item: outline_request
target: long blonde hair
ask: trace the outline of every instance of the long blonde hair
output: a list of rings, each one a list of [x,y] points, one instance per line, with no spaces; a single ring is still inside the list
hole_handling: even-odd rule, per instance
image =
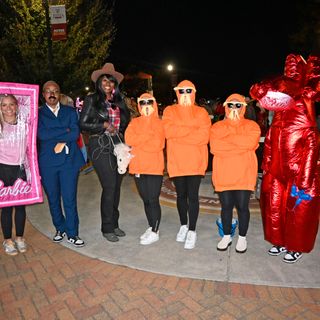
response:
[[[8,97],[12,98],[15,102],[18,107],[18,101],[16,97],[12,94],[0,94],[0,137],[4,136],[3,135],[3,128],[4,118],[3,116],[1,107],[3,99]]]

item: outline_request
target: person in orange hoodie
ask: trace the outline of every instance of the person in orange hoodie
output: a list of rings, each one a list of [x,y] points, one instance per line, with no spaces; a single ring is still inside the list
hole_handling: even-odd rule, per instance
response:
[[[239,94],[235,93],[229,96],[224,103],[225,111],[226,116],[224,120],[214,123],[211,128],[210,135],[210,151],[213,155],[212,178],[212,182],[215,190],[218,194],[221,205],[221,217],[224,235],[217,246],[217,250],[224,251],[232,244],[231,232],[233,208],[236,207],[238,215],[239,225],[239,236],[236,247],[236,252],[243,253],[247,250],[247,243],[246,236],[249,224],[250,217],[249,204],[250,196],[256,185],[258,171],[257,158],[255,151],[259,147],[260,131],[260,127],[255,121],[244,118],[246,107],[245,97]]]
[[[141,116],[132,119],[127,128],[125,135],[125,140],[128,145],[132,147],[131,152],[133,157],[130,162],[129,167],[129,173],[134,175],[135,182],[139,193],[143,201],[145,213],[148,221],[148,229],[140,236],[140,244],[145,245],[151,244],[159,240],[159,228],[161,217],[161,209],[159,200],[163,178],[164,166],[164,153],[165,141],[164,130],[162,122],[158,115],[158,108],[156,100],[150,93],[144,93],[138,99],[138,109]]]
[[[177,85],[174,89],[178,100],[177,104],[169,106],[164,109],[162,120],[164,123],[165,133],[167,144],[167,171],[175,186],[177,195],[177,205],[181,226],[175,240],[184,243],[184,249],[191,249],[195,247],[197,237],[196,232],[196,225],[199,213],[199,191],[201,180],[205,174],[208,164],[208,152],[209,134],[211,125],[211,121],[206,109],[200,107],[195,104],[195,97],[196,89],[193,83],[188,80],[184,80]]]

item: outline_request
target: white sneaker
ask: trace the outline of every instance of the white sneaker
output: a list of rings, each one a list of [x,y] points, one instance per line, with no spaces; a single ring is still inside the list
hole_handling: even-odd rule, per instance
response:
[[[231,235],[224,235],[220,241],[217,246],[217,250],[222,251],[228,250],[226,249],[231,245],[232,241]]]
[[[187,234],[185,243],[184,248],[187,249],[192,249],[196,246],[195,245],[197,239],[197,235],[195,231],[188,231]]]
[[[20,253],[25,253],[27,250],[27,245],[24,238],[18,238],[20,239],[16,239],[15,242],[16,247]]]
[[[145,232],[140,236],[140,240],[142,240],[147,237],[150,232],[152,232],[152,227],[148,227],[150,228],[147,228]]]
[[[18,251],[16,247],[14,242],[10,239],[6,239],[8,240],[4,240],[3,245],[4,250],[6,254],[13,256],[17,255],[18,253]]]
[[[148,233],[146,237],[140,240],[140,244],[143,245],[148,245],[153,243],[159,240],[159,230],[157,233],[152,231]]]
[[[188,231],[188,226],[186,225],[182,225],[180,228],[178,234],[177,232],[176,241],[179,242],[185,242]]]
[[[247,241],[245,236],[243,237],[244,236],[239,236],[238,239],[236,247],[236,249],[235,249],[237,253],[242,253],[246,252],[247,248]]]

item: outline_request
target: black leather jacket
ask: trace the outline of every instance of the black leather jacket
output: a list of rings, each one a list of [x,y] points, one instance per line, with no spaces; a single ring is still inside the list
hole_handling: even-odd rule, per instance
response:
[[[97,93],[93,93],[93,94],[86,96],[84,102],[84,106],[80,114],[79,124],[81,131],[87,132],[91,135],[96,134],[103,134],[105,130],[103,123],[109,120],[108,112],[104,103],[99,101],[99,97]],[[124,101],[119,101],[121,102],[115,103],[120,109],[120,123],[119,134],[123,137],[126,128],[130,120],[130,112]]]

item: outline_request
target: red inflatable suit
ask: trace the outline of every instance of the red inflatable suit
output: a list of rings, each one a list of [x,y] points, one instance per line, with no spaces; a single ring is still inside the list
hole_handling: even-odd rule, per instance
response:
[[[320,140],[315,118],[314,102],[320,99],[320,57],[314,56],[309,56],[306,62],[301,55],[289,54],[286,59],[284,75],[271,81],[265,81],[253,85],[250,90],[250,95],[255,99],[266,109],[275,111],[273,121],[266,135],[262,167],[264,173],[262,181],[260,204],[263,222],[265,240],[269,241],[273,245],[285,247],[288,251],[303,252],[309,252],[313,249],[318,230],[320,209],[320,171],[319,152]]]

